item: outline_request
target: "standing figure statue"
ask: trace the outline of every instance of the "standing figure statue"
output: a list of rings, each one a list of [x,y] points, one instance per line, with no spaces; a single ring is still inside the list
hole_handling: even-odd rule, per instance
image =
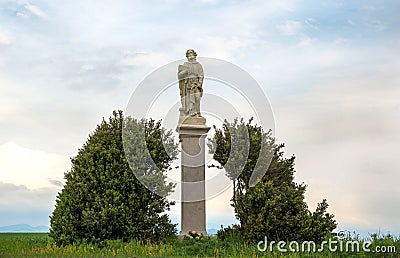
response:
[[[201,117],[200,110],[200,100],[203,94],[203,90],[202,86],[204,78],[204,75],[202,66],[196,59],[197,53],[192,49],[186,50],[186,56],[188,61],[178,67],[178,73],[179,85],[181,100],[182,107],[180,108],[181,116]]]

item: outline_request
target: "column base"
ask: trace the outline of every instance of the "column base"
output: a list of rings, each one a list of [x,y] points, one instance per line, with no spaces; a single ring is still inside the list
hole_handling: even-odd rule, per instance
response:
[[[189,231],[183,232],[182,231],[178,234],[177,238],[178,236],[178,239],[182,239],[186,236],[189,237],[193,237],[189,235]],[[205,237],[209,236],[206,231],[196,231],[195,230],[196,234],[201,235]]]

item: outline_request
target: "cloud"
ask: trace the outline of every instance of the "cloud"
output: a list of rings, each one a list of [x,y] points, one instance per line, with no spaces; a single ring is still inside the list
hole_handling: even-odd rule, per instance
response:
[[[257,40],[252,39],[230,38],[223,37],[217,36],[201,36],[196,38],[195,44],[201,47],[204,53],[211,57],[217,57],[221,59],[230,60],[235,60],[241,53],[241,49],[247,48],[257,43]]]
[[[24,19],[28,19],[30,16],[30,15],[24,12],[16,12],[16,16]]]
[[[30,189],[24,185],[11,184],[2,182],[0,180],[0,226],[12,225],[13,224],[25,223],[33,225],[49,225],[49,216],[50,216],[54,206],[58,188],[52,187],[43,187],[35,189]]]
[[[368,21],[366,24],[368,27],[372,29],[372,30],[377,32],[382,31],[387,29],[387,25],[383,22],[378,20],[374,20],[372,21]]]
[[[35,205],[39,207],[46,207],[54,202],[56,193],[58,189],[53,187],[42,187],[35,189],[31,189],[24,185],[20,185],[5,183],[0,180],[0,205],[4,207],[5,206],[24,206],[28,205],[30,206]]]
[[[0,30],[0,45],[9,45],[11,44],[11,40],[10,36],[6,33]]]
[[[53,185],[58,187],[62,187],[64,183],[63,180],[53,179],[52,178],[48,178],[48,181]]]
[[[338,38],[334,40],[334,43],[337,44],[344,44],[349,42],[349,40],[345,38]]]
[[[220,2],[220,0],[199,0],[200,3],[209,4],[216,4]]]
[[[38,6],[28,3],[24,5],[24,8],[31,13],[41,18],[46,19],[48,18],[48,15],[39,8]],[[23,16],[22,14],[22,18],[27,18]],[[18,13],[17,14],[18,16]]]
[[[165,64],[170,62],[171,61],[171,57],[169,57],[164,53],[157,52],[149,53],[145,51],[138,51],[134,52],[130,51],[126,51],[121,59],[120,58],[119,64],[127,66],[142,67],[144,66],[147,67],[155,68],[160,66],[160,64]]]
[[[304,181],[308,186],[306,194],[306,200],[314,210],[317,203],[326,197],[330,206],[329,211],[335,215],[340,227],[350,230],[368,229],[371,233],[378,230],[389,231],[394,234],[400,234],[400,228],[397,222],[400,212],[398,205],[393,205],[399,202],[400,194],[396,185],[400,179],[396,172],[400,169],[394,157],[379,157],[382,148],[376,146],[377,150],[369,149],[367,145],[358,140],[355,144],[320,144],[321,147],[317,148],[310,142],[308,149],[298,152],[296,165],[297,171],[297,180]],[[311,158],[321,160],[325,164],[312,164]],[[321,174],[317,176],[310,171],[319,170]],[[317,153],[321,148],[325,148],[321,155]],[[394,143],[392,147],[386,147],[389,151],[395,148]],[[363,147],[366,151],[360,151]]]
[[[397,204],[400,203],[400,191],[389,191],[384,187],[380,187],[379,191],[373,190],[373,197],[367,201],[363,199],[360,202],[365,213],[368,214],[368,222],[370,228],[375,228],[376,230],[389,231],[393,234],[400,234],[400,227],[398,223],[398,219],[400,216],[400,210]],[[377,182],[382,182],[382,177],[376,177],[376,181],[369,181],[373,186]],[[363,190],[370,191],[370,187],[359,190]]]
[[[305,24],[309,26],[311,28],[315,30],[319,30],[319,26],[320,26],[316,19],[312,18],[307,18],[305,22]]]
[[[50,187],[54,185],[54,180],[61,181],[65,172],[69,169],[69,159],[60,155],[24,148],[12,142],[8,142],[0,146],[0,182],[12,184],[22,184],[30,188],[35,189],[43,187]]]
[[[384,7],[383,6],[367,5],[363,5],[362,8],[369,11],[380,11],[384,9]]]
[[[298,44],[300,46],[309,46],[313,44],[313,42],[314,42],[317,40],[310,37],[305,37],[303,38],[302,38]]]
[[[48,77],[54,77],[59,85],[74,91],[84,91],[96,94],[100,94],[114,92],[118,89],[122,89],[132,82],[127,81],[126,76],[130,76],[138,70],[143,69],[153,69],[158,65],[169,60],[164,54],[150,53],[139,53],[129,49],[106,48],[104,49],[83,52],[78,55],[70,56],[60,56],[52,63],[54,74]],[[48,69],[48,64],[44,63],[42,69]]]
[[[366,229],[371,230],[385,229],[395,233],[400,232],[396,219],[399,215],[400,209],[392,203],[397,203],[400,195],[396,184],[400,179],[398,172],[400,168],[397,158],[400,126],[400,121],[396,118],[400,115],[399,102],[400,91],[397,86],[400,79],[396,70],[398,58],[385,59],[385,50],[381,52],[374,53],[385,61],[380,64],[354,68],[349,60],[337,60],[337,68],[346,65],[353,68],[340,70],[327,66],[319,72],[325,75],[315,80],[309,79],[298,84],[312,84],[291,95],[287,92],[286,96],[272,98],[277,126],[277,139],[286,143],[286,154],[296,154],[296,181],[308,183],[307,200],[313,210],[323,198],[327,198],[330,205],[330,212],[335,214],[340,226],[352,230]],[[353,51],[353,63],[368,63],[370,57],[364,51],[372,53],[371,49]],[[314,55],[320,56],[318,49],[314,49]],[[391,52],[395,56],[399,55],[395,52]],[[336,71],[330,73],[331,68]]]
[[[354,21],[351,19],[347,19],[347,23],[350,25],[355,25]]]
[[[303,31],[304,27],[302,23],[298,21],[292,20],[287,20],[282,23],[277,25],[276,27],[281,34],[288,36],[297,35],[301,33]]]

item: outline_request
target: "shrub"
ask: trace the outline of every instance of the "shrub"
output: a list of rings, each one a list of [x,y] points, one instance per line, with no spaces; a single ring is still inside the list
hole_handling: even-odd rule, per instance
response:
[[[312,240],[318,243],[336,227],[334,216],[326,212],[328,205],[325,199],[319,203],[316,212],[310,212],[304,198],[307,185],[294,183],[294,167],[295,157],[285,158],[283,150],[284,144],[275,144],[275,140],[271,135],[271,131],[266,132],[259,126],[251,124],[252,120],[247,123],[236,120],[232,123],[224,122],[222,129],[215,128],[216,133],[208,143],[210,150],[214,150],[213,157],[220,165],[216,167],[224,167],[227,175],[233,182],[233,190],[232,205],[235,210],[235,214],[240,223],[240,233],[247,241],[258,241],[263,240],[265,236],[271,240]],[[221,239],[232,232],[236,232],[237,228],[228,228],[218,231]],[[250,186],[249,182],[251,181],[254,170],[258,168],[259,175],[257,184]],[[237,150],[231,146],[241,146],[241,150]],[[237,164],[244,162],[243,169]],[[243,150],[248,150],[248,156],[246,156]],[[261,160],[261,165],[257,164],[257,160]]]
[[[136,174],[151,173],[155,185],[165,194],[172,190],[172,185],[166,185],[163,173],[167,171],[172,161],[177,156],[177,145],[171,137],[172,133],[162,128],[160,122],[141,120],[139,121],[129,117],[124,119],[122,111],[114,111],[108,122],[104,121],[93,132],[75,157],[71,159],[73,168],[65,174],[66,183],[57,196],[55,208],[50,218],[51,227],[50,235],[58,245],[62,245],[85,241],[98,243],[108,239],[119,239],[126,241],[134,239],[155,241],[176,235],[175,225],[171,223],[168,216],[162,213],[167,210],[174,203],[169,203],[165,197],[158,196],[148,189],[136,178]],[[122,131],[127,128],[124,140],[131,144],[124,150],[123,146]],[[144,147],[149,149],[153,163],[144,154]],[[130,158],[134,163],[135,174],[129,165],[126,157]],[[165,151],[163,143],[172,150],[171,158]],[[140,139],[140,135],[145,135],[145,142]],[[155,163],[159,169],[155,168]]]

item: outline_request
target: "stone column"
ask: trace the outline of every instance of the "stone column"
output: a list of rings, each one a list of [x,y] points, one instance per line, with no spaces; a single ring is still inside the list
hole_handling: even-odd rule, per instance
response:
[[[178,128],[182,148],[181,157],[181,177],[182,181],[181,190],[181,229],[180,236],[187,235],[189,231],[195,231],[200,234],[207,235],[206,228],[205,185],[205,139],[210,128],[205,125],[181,124]]]

